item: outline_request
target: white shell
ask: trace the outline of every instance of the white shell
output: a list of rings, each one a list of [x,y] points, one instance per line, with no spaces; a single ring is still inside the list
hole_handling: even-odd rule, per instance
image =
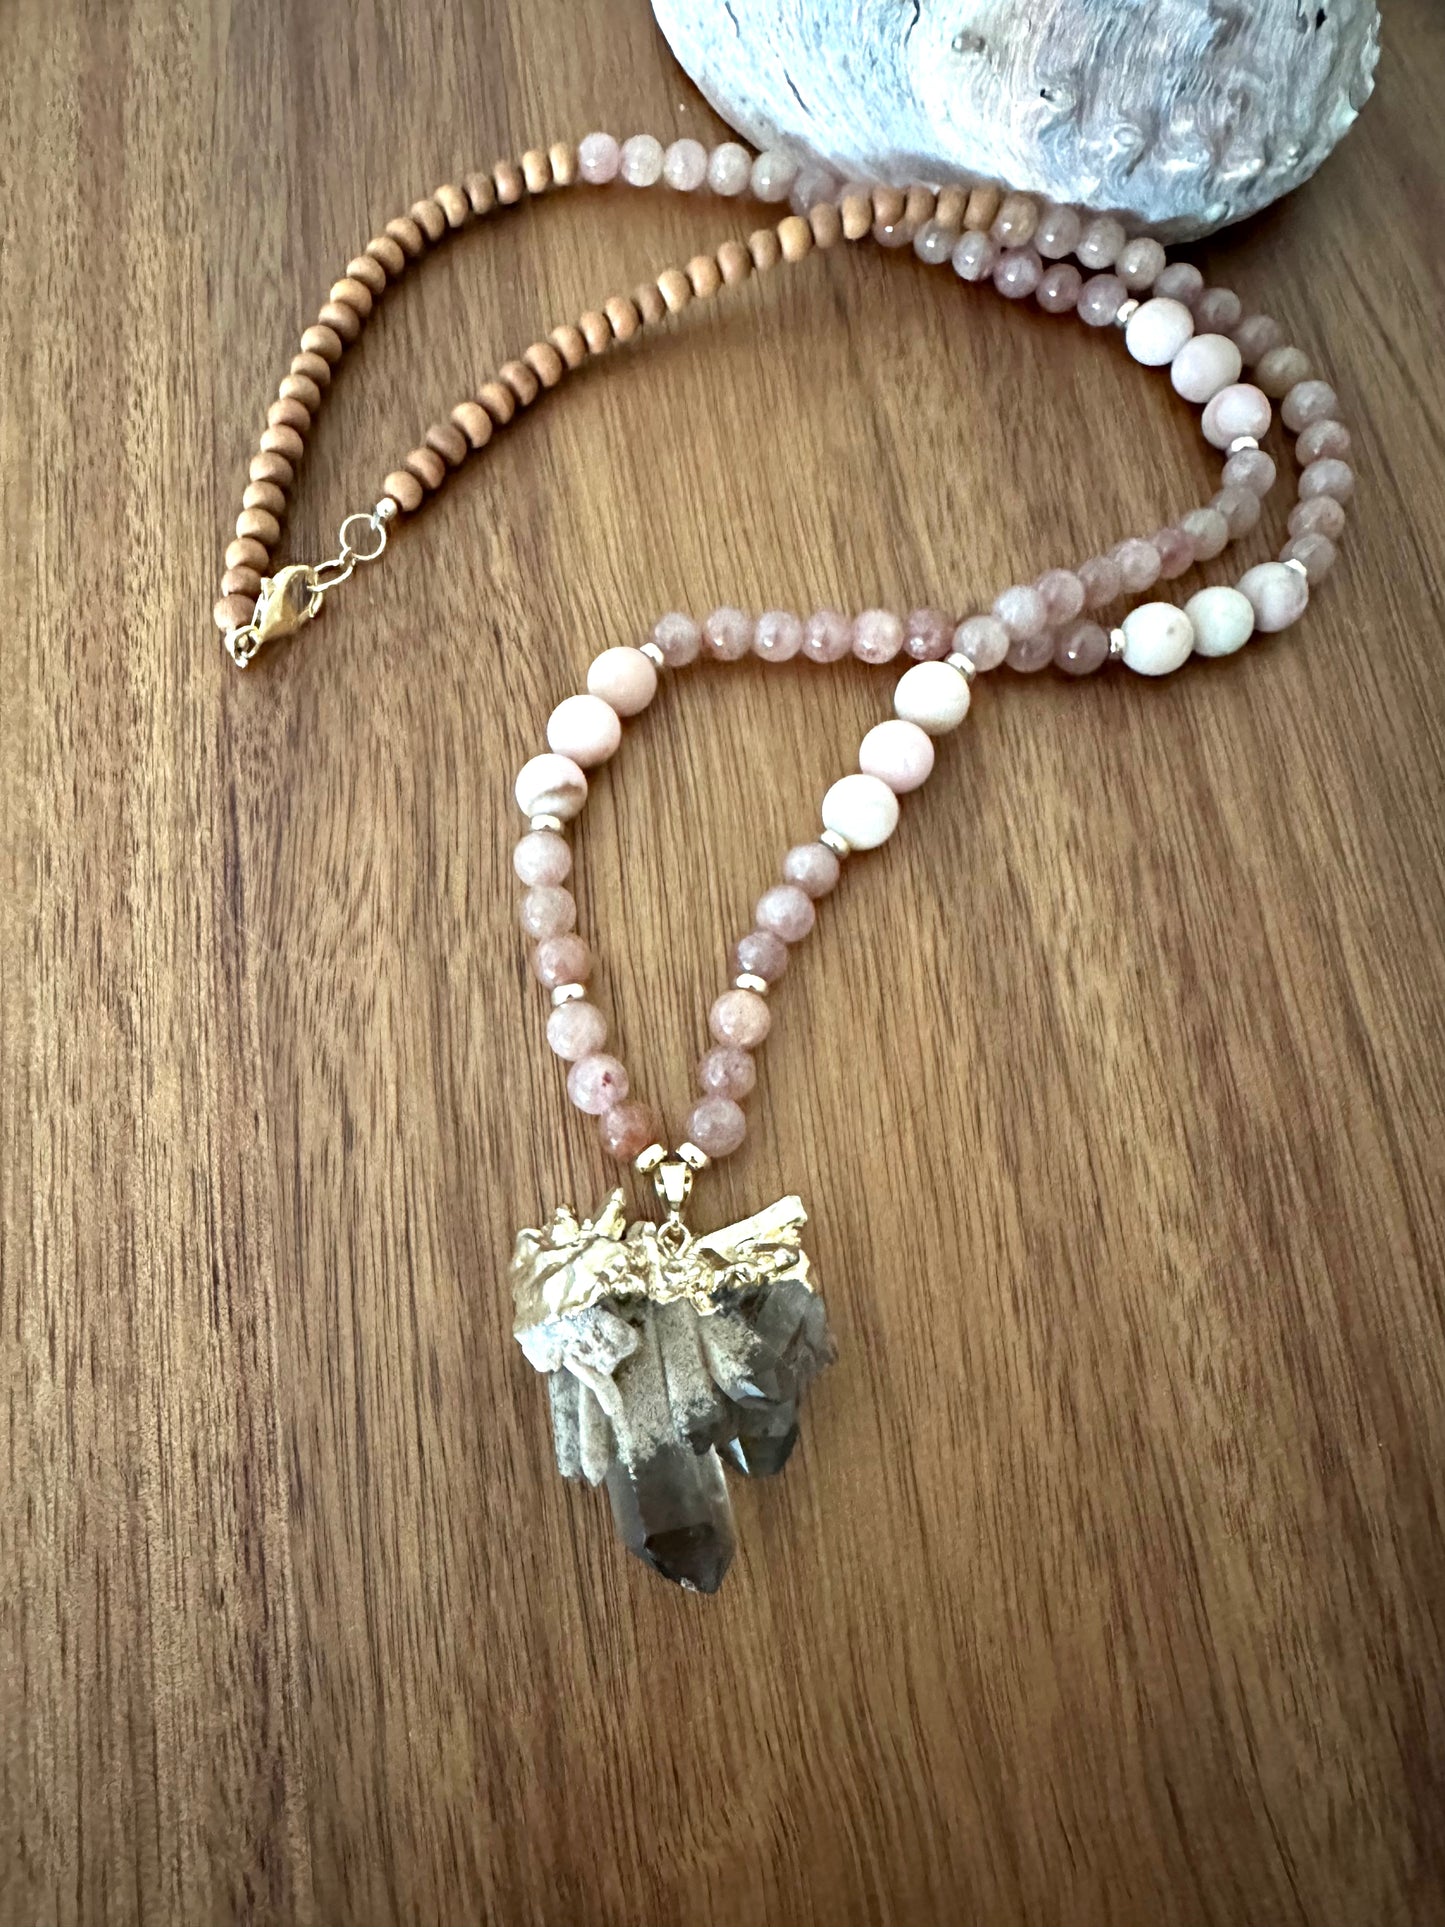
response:
[[[844,178],[934,183],[993,180],[1061,202],[1112,210],[1170,240],[1196,236],[1255,212],[1307,179],[1347,131],[1372,89],[1380,26],[1376,0],[1114,0],[765,0],[652,0],[656,17],[679,61],[722,116],[758,146],[782,145],[822,160]]]
[[[866,774],[853,774],[836,781],[824,795],[821,814],[825,828],[844,838],[853,850],[868,850],[878,847],[891,836],[899,820],[899,802],[893,791],[877,777]]]

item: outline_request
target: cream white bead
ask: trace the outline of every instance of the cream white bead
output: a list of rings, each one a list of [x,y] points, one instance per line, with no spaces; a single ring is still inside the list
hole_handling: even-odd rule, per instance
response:
[[[585,770],[606,761],[616,752],[621,740],[621,720],[610,704],[594,694],[578,694],[565,699],[555,707],[547,723],[547,740],[552,750]]]
[[[1135,360],[1146,366],[1165,366],[1171,363],[1193,334],[1194,324],[1190,311],[1182,302],[1166,297],[1156,297],[1140,304],[1127,323],[1124,335],[1128,351]]]
[[[1195,335],[1185,343],[1174,357],[1170,369],[1171,384],[1182,398],[1197,405],[1207,404],[1221,390],[1239,381],[1243,365],[1242,353],[1237,345],[1227,337],[1219,334]]]
[[[900,810],[897,797],[887,784],[871,774],[853,774],[836,781],[824,796],[821,814],[825,828],[844,838],[853,850],[875,849],[887,840],[897,826]]]
[[[898,718],[913,723],[930,735],[944,734],[958,726],[969,712],[971,696],[969,685],[963,676],[945,662],[927,661],[915,664],[901,676],[894,692],[894,710]]]
[[[1194,627],[1196,652],[1207,657],[1223,657],[1236,652],[1250,639],[1255,627],[1254,609],[1248,598],[1235,588],[1221,586],[1205,588],[1192,596],[1185,605],[1185,611]]]
[[[514,794],[522,814],[529,819],[542,815],[552,816],[564,821],[574,818],[586,802],[588,785],[585,773],[571,758],[558,754],[541,754],[529,760],[523,767],[516,780]]]
[[[1194,628],[1186,612],[1172,603],[1158,601],[1139,605],[1125,617],[1122,626],[1125,639],[1123,658],[1126,666],[1143,675],[1160,676],[1176,670],[1186,661],[1194,646]]]
[[[631,717],[642,712],[653,701],[658,685],[657,667],[640,648],[617,646],[602,651],[590,664],[587,675],[587,691],[607,702],[621,717]]]

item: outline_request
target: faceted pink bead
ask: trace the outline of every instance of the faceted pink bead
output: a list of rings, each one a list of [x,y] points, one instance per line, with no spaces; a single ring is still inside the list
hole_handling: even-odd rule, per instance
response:
[[[532,831],[522,837],[515,847],[513,861],[515,873],[521,882],[528,885],[557,885],[565,882],[571,871],[573,861],[571,847],[562,836],[550,831]]]
[[[750,152],[738,142],[728,141],[714,148],[709,158],[707,181],[711,190],[721,196],[730,197],[744,193],[750,182],[752,159]]]
[[[701,635],[698,625],[691,617],[681,612],[671,612],[660,617],[653,628],[651,640],[655,643],[669,667],[684,667],[695,661],[699,652]]]
[[[860,772],[878,778],[897,794],[905,794],[919,788],[931,773],[935,758],[934,744],[928,735],[914,723],[896,718],[882,722],[867,732],[860,746],[858,761]]]
[[[968,282],[977,282],[988,278],[992,272],[998,253],[996,246],[988,235],[975,231],[964,232],[953,251],[951,261],[956,275]]]
[[[974,615],[961,622],[953,634],[953,649],[967,658],[980,673],[994,669],[1003,663],[1007,655],[1009,640],[1008,631],[997,617],[992,615]]]
[[[1160,557],[1153,543],[1140,538],[1129,538],[1116,545],[1111,557],[1119,567],[1122,591],[1135,594],[1148,589],[1158,580],[1160,569]]]
[[[1245,365],[1253,367],[1267,351],[1283,343],[1283,331],[1278,322],[1268,315],[1257,314],[1245,317],[1232,329],[1232,337],[1241,352]]]
[[[771,609],[758,617],[754,632],[753,650],[758,657],[768,661],[779,662],[790,660],[799,653],[803,640],[803,625],[798,616],[790,612]]]
[[[1079,575],[1071,570],[1056,568],[1047,571],[1038,578],[1035,586],[1044,600],[1047,624],[1052,628],[1071,621],[1081,613],[1085,603],[1085,586]]]
[[[1164,580],[1176,579],[1192,567],[1195,559],[1193,543],[1188,533],[1179,527],[1170,526],[1157,531],[1151,539],[1160,559],[1160,578]]]
[[[604,1150],[618,1162],[630,1162],[650,1145],[658,1141],[660,1135],[658,1119],[650,1107],[639,1101],[628,1101],[613,1106],[599,1119],[599,1134]]]
[[[718,1046],[705,1053],[698,1066],[698,1082],[703,1093],[738,1100],[750,1094],[756,1084],[756,1063],[750,1052],[734,1047]]]
[[[1190,540],[1195,560],[1199,562],[1212,559],[1222,553],[1230,539],[1229,525],[1225,517],[1216,508],[1202,508],[1191,511],[1182,518],[1180,527]]]
[[[1118,564],[1114,557],[1099,555],[1087,559],[1080,564],[1076,572],[1084,588],[1084,607],[1089,610],[1100,609],[1117,600],[1123,591],[1122,575]]]
[[[771,1013],[764,997],[753,991],[735,988],[724,992],[714,1000],[709,1013],[709,1029],[715,1041],[720,1044],[751,1050],[757,1048],[766,1038],[771,1026]]]
[[[854,626],[849,618],[838,611],[824,609],[816,611],[808,617],[804,625],[802,652],[809,660],[819,663],[833,663],[851,654]]]
[[[708,153],[701,143],[693,139],[685,138],[672,142],[664,152],[662,175],[666,184],[675,191],[690,192],[701,186],[706,176],[708,163]]]
[[[1204,407],[1201,427],[1206,438],[1215,448],[1226,449],[1235,438],[1248,435],[1260,439],[1267,433],[1272,419],[1272,409],[1268,398],[1253,384],[1239,382],[1221,389]]]
[[[1090,218],[1084,226],[1074,252],[1082,266],[1094,272],[1112,267],[1127,239],[1126,230],[1117,218],[1105,215]]]
[[[1036,289],[1036,299],[1040,308],[1051,314],[1067,314],[1075,311],[1083,285],[1083,277],[1072,263],[1060,262],[1045,270]]]
[[[1086,325],[1093,327],[1108,327],[1115,321],[1120,307],[1129,294],[1123,283],[1116,275],[1096,274],[1083,283],[1077,302],[1077,312]]]
[[[798,886],[814,899],[827,895],[835,888],[841,873],[841,862],[833,850],[818,842],[796,845],[787,852],[782,866],[784,879]]]
[[[1031,585],[1012,585],[997,596],[991,611],[1005,629],[1011,642],[1035,636],[1042,632],[1047,622],[1047,607],[1040,591]]]
[[[1333,541],[1323,534],[1307,533],[1292,538],[1281,551],[1281,561],[1298,560],[1305,567],[1307,578],[1312,586],[1329,573],[1337,558],[1337,550]]]
[[[1330,419],[1321,419],[1313,422],[1300,433],[1296,445],[1296,456],[1303,465],[1324,458],[1344,460],[1351,454],[1352,436],[1343,423]]]
[[[1255,611],[1256,630],[1263,633],[1276,633],[1293,624],[1303,613],[1308,601],[1309,587],[1306,576],[1279,561],[1259,565],[1247,571],[1236,586],[1251,603]]]
[[[702,628],[702,641],[707,653],[718,660],[736,661],[747,655],[753,647],[754,625],[752,618],[740,609],[724,606],[713,610],[705,619]]]
[[[519,907],[519,920],[524,934],[538,941],[568,934],[575,928],[576,904],[570,891],[560,886],[536,885],[524,892]]]
[[[543,988],[551,990],[565,984],[585,983],[591,975],[592,961],[590,947],[583,937],[571,933],[543,940],[537,945],[532,958],[533,973]]]
[[[927,265],[941,265],[949,259],[959,237],[955,229],[945,227],[936,220],[931,219],[923,222],[913,237],[913,250],[916,256]]]
[[[1322,458],[1305,467],[1299,479],[1298,490],[1299,500],[1306,501],[1321,496],[1327,496],[1346,504],[1353,494],[1355,482],[1354,471],[1348,463],[1338,459]]]
[[[757,929],[740,938],[732,949],[733,974],[750,973],[771,984],[778,980],[786,971],[789,959],[787,944],[775,932],[765,929]]]
[[[1115,264],[1116,270],[1130,292],[1138,296],[1153,288],[1166,264],[1165,251],[1159,242],[1151,237],[1139,237],[1128,242],[1120,252]]]
[[[759,899],[755,908],[755,920],[760,929],[770,931],[788,944],[799,942],[810,933],[816,920],[816,912],[812,898],[796,884],[784,882],[770,887]]]
[[[1081,234],[1082,224],[1079,214],[1071,207],[1051,204],[1042,209],[1034,236],[1034,244],[1043,258],[1053,261],[1073,253]]]
[[[921,608],[910,611],[905,620],[903,653],[915,661],[941,660],[949,653],[955,624],[951,615],[939,609]]]
[[[1288,518],[1289,535],[1296,537],[1308,534],[1321,534],[1336,543],[1343,534],[1348,520],[1343,505],[1328,496],[1318,496],[1296,506]]]
[[[1023,299],[1035,291],[1042,276],[1042,261],[1033,246],[1005,249],[993,269],[993,283],[998,292],[1009,300]]]
[[[1274,458],[1262,449],[1241,449],[1225,462],[1221,475],[1221,486],[1225,488],[1245,488],[1262,499],[1274,486],[1277,470]]]
[[[1339,410],[1338,396],[1330,385],[1323,381],[1305,379],[1293,385],[1283,398],[1280,411],[1283,424],[1293,433],[1298,434],[1316,421],[1337,418]]]
[[[1203,275],[1193,263],[1175,262],[1166,265],[1153,284],[1152,292],[1155,296],[1178,300],[1192,309],[1204,287]]]
[[[1054,650],[1054,661],[1057,667],[1071,676],[1084,676],[1096,672],[1108,658],[1110,640],[1107,633],[1099,624],[1083,619],[1070,625],[1058,636]]]
[[[630,137],[623,142],[620,154],[619,175],[628,184],[639,187],[648,187],[656,184],[662,175],[664,152],[661,142],[649,134],[638,134]]]
[[[686,1128],[688,1139],[713,1159],[729,1155],[740,1147],[746,1136],[746,1117],[740,1106],[730,1098],[718,1095],[702,1098],[689,1115]]]
[[[1205,288],[1193,304],[1197,332],[1204,333],[1218,332],[1228,334],[1239,324],[1243,310],[1239,296],[1228,288]]]
[[[1261,518],[1260,498],[1251,490],[1240,488],[1225,488],[1217,493],[1210,505],[1224,515],[1228,525],[1231,539],[1237,539],[1252,532],[1258,525]]]
[[[570,1100],[578,1109],[589,1115],[601,1116],[628,1097],[629,1083],[626,1069],[617,1058],[605,1053],[595,1053],[581,1058],[574,1063],[567,1077],[567,1091]]]
[[[1282,398],[1293,387],[1310,376],[1310,361],[1300,348],[1291,344],[1281,344],[1265,352],[1254,368],[1256,382],[1271,398]]]
[[[1017,672],[1028,674],[1036,673],[1049,666],[1053,659],[1054,641],[1052,633],[1047,628],[1026,636],[1012,638],[1009,645],[1007,660],[1009,667]]]
[[[616,178],[620,162],[620,146],[614,136],[604,132],[594,132],[585,136],[578,144],[578,170],[582,181],[592,184],[605,184]]]
[[[1033,240],[1038,218],[1038,206],[1028,195],[1012,193],[1005,196],[990,230],[993,238],[1005,249],[1016,249],[1024,246]]]
[[[606,1040],[607,1026],[605,1015],[598,1007],[587,1001],[573,1001],[552,1010],[547,1021],[546,1032],[548,1045],[562,1060],[573,1061],[600,1051]]]
[[[902,621],[892,612],[880,609],[862,611],[855,619],[853,629],[853,653],[859,660],[876,665],[892,660],[899,653],[903,639]]]

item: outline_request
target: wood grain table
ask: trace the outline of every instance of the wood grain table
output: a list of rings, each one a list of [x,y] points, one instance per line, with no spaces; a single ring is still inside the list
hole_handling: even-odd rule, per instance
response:
[[[602,1500],[553,1476],[542,1390],[511,1342],[504,1267],[515,1225],[607,1181],[591,1130],[568,1113],[513,923],[511,773],[598,645],[635,638],[667,607],[976,604],[1008,581],[1207,499],[1213,468],[1187,413],[1105,340],[876,250],[840,251],[715,304],[577,378],[460,475],[304,638],[238,676],[217,648],[209,604],[263,406],[321,292],[377,223],[441,179],[595,124],[717,134],[637,0],[454,5],[13,0],[0,13],[3,1088],[0,1921],[28,1923],[546,1923],[1425,1927],[1445,1919],[1444,1418],[1445,806],[1442,19],[1434,0],[1392,0],[1377,96],[1336,158],[1285,206],[1194,251],[1319,355],[1349,399],[1363,484],[1344,561],[1297,633],[1167,681],[994,678],[886,854],[855,866],[781,990],[748,1147],[699,1196],[718,1221],[800,1188],[842,1349],[784,1480],[738,1494],[740,1559],[713,1602],[670,1590],[619,1551]],[[876,671],[702,670],[652,712],[590,808],[580,886],[621,1037],[643,1085],[680,1103],[728,937],[884,698]],[[406,280],[337,379],[294,502],[289,553],[315,557],[423,427],[543,327],[737,229],[738,210],[679,197],[576,194],[465,235]]]

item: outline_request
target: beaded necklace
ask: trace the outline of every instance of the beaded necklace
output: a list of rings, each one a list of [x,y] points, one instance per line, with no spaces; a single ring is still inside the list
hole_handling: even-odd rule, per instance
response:
[[[938,743],[965,721],[977,677],[1001,666],[1087,676],[1114,659],[1144,676],[1167,675],[1193,655],[1221,657],[1295,622],[1334,561],[1354,480],[1336,396],[1268,315],[1244,315],[1239,298],[1118,223],[994,188],[843,186],[776,153],[595,133],[439,187],[375,235],[333,286],[272,402],[227,555],[214,617],[237,667],[303,626],[341,582],[383,553],[396,518],[412,515],[456,467],[571,371],[699,300],[840,242],[871,238],[1055,314],[1118,330],[1132,359],[1167,371],[1175,392],[1201,408],[1204,438],[1225,457],[1219,493],[1170,526],[1001,591],[988,611],[741,612],[663,615],[640,646],[606,647],[547,720],[547,749],[522,767],[514,793],[527,827],[513,854],[534,975],[548,998],[547,1043],[566,1065],[568,1098],[597,1119],[604,1152],[653,1180],[662,1216],[630,1223],[621,1187],[588,1220],[568,1206],[518,1235],[512,1269],[517,1341],[548,1384],[558,1469],[607,1489],[622,1538],[655,1569],[693,1591],[716,1591],[734,1554],[734,1528],[722,1461],[751,1476],[780,1470],[796,1441],[802,1394],[832,1356],[832,1338],[800,1238],[807,1214],[791,1196],[725,1229],[694,1233],[683,1217],[695,1175],[742,1144],[757,1052],[771,1028],[769,994],[851,857],[885,844],[899,822],[900,799],[929,779]],[[818,834],[790,849],[733,952],[734,977],[708,1013],[713,1044],[697,1066],[698,1097],[673,1147],[607,1044],[608,1020],[588,994],[593,955],[576,929],[567,826],[580,816],[593,778],[669,674],[699,658],[907,663],[893,689],[892,715],[864,735],[856,769],[826,790]],[[306,437],[334,368],[391,282],[451,233],[528,195],[616,181],[791,203],[795,211],[553,329],[450,411],[384,480],[376,508],[345,519],[336,558],[267,572]],[[1257,525],[1277,467],[1261,446],[1277,400],[1299,462],[1298,496],[1281,556],[1185,601],[1137,600],[1108,628],[1097,617],[1218,555]]]

